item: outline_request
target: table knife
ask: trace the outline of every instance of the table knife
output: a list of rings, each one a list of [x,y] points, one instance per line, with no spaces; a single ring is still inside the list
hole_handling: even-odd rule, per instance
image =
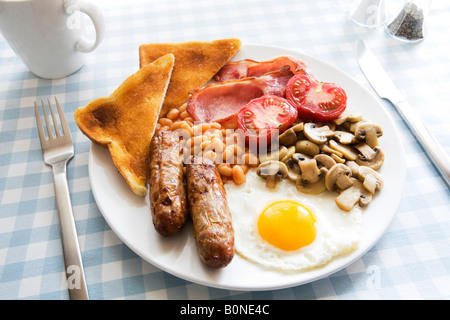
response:
[[[427,127],[425,126],[404,97],[395,85],[372,52],[370,51],[362,40],[357,40],[355,47],[355,51],[358,62],[361,69],[371,85],[380,97],[391,102],[399,114],[406,123],[423,149],[428,157],[442,177],[449,188],[450,186],[450,160],[444,149],[441,147]]]

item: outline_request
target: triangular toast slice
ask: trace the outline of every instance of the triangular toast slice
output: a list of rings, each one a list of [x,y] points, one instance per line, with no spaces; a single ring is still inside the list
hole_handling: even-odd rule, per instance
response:
[[[166,97],[160,113],[161,117],[165,116],[171,109],[178,107],[188,99],[190,91],[204,86],[237,52],[241,46],[241,41],[235,38],[210,41],[194,41],[174,43],[156,43],[144,44],[139,47],[139,52],[140,66],[143,67],[163,55],[169,53],[173,53],[175,57],[175,64]]]
[[[143,197],[147,192],[147,177],[149,161],[149,149],[151,140],[154,133],[159,114],[169,83],[174,64],[174,55],[167,54],[154,61],[127,78],[109,97],[105,97],[94,100],[84,107],[77,108],[74,115],[77,125],[84,134],[95,143],[105,146],[110,152],[113,162],[126,181],[131,190],[136,194]]]

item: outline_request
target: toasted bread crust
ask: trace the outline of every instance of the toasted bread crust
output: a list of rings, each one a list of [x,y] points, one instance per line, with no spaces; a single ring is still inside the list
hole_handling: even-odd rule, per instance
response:
[[[160,116],[163,117],[172,109],[178,107],[188,99],[191,90],[204,86],[237,52],[241,46],[241,41],[235,38],[210,41],[194,41],[175,43],[158,43],[144,44],[139,47],[139,53],[140,67],[142,68],[164,54],[173,53],[176,61],[169,86],[164,103],[161,109]]]
[[[74,116],[76,122],[81,131],[93,142],[107,147],[110,152],[114,164],[123,176],[131,190],[139,196],[145,196],[147,189],[146,183],[148,170],[150,143],[153,136],[160,111],[168,86],[174,64],[174,58],[173,54],[167,54],[142,68],[128,78],[108,97],[99,98],[94,100],[84,107],[76,109]]]

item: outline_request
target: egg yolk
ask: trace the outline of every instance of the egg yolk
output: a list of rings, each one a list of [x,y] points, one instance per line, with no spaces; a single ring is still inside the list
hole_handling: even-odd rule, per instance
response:
[[[296,250],[308,245],[314,241],[316,235],[315,218],[309,209],[299,203],[292,201],[278,201],[269,205],[262,213],[259,218],[257,223],[259,233],[263,239],[278,248],[283,250],[290,251]]]

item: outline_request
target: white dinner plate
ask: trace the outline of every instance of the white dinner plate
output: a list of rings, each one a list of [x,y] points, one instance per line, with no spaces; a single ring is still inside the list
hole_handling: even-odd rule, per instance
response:
[[[242,258],[236,254],[233,260],[226,268],[217,270],[207,267],[200,259],[197,253],[190,221],[179,233],[167,238],[162,237],[155,232],[152,222],[148,197],[140,198],[132,193],[113,164],[108,150],[92,143],[89,158],[89,173],[92,190],[99,209],[111,228],[120,239],[138,255],[155,266],[171,274],[189,281],[213,287],[235,290],[266,290],[284,288],[304,284],[324,277],[344,268],[358,259],[372,247],[384,233],[395,215],[400,203],[403,192],[406,172],[404,164],[403,148],[393,122],[376,97],[351,77],[329,64],[299,52],[277,47],[257,45],[244,45],[233,60],[250,59],[264,61],[283,55],[295,56],[305,61],[316,78],[328,82],[334,82],[345,89],[348,97],[348,108],[362,113],[364,117],[381,125],[385,134],[380,139],[380,145],[386,156],[385,163],[379,171],[385,180],[385,186],[363,212],[364,236],[358,247],[350,253],[336,258],[322,267],[307,271],[295,273],[285,273],[265,269]]]

